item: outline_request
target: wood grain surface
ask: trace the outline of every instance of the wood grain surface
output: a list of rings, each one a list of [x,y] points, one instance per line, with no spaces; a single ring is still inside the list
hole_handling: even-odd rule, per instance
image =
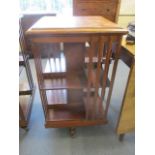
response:
[[[126,34],[127,32],[127,30],[123,29],[116,24],[112,22],[101,16],[80,16],[76,17],[70,16],[66,18],[62,17],[47,17],[47,16],[42,18],[37,22],[26,32],[27,35],[32,34],[65,34],[84,33],[115,33]]]

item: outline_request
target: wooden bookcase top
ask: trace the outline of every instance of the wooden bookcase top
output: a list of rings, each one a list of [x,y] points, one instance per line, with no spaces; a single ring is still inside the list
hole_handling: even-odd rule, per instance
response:
[[[42,18],[31,27],[26,33],[27,35],[44,34],[78,34],[84,33],[88,34],[93,33],[109,33],[126,34],[127,32],[127,30],[120,27],[116,24],[101,16],[79,16],[57,17],[52,17],[46,16]]]

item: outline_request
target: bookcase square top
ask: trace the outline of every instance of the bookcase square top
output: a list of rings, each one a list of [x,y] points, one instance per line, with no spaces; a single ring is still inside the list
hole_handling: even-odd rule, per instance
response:
[[[116,24],[101,16],[71,16],[65,17],[67,16],[55,17],[46,16],[44,17],[43,17],[34,24],[26,33],[27,35],[40,34],[67,34],[94,33],[115,33],[126,34],[127,32],[127,30],[122,28]]]

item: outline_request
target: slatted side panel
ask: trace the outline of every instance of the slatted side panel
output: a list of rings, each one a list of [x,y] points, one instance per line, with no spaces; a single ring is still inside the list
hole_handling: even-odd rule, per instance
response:
[[[95,114],[94,110],[93,109],[93,103],[91,99],[91,90],[92,82],[92,78],[91,74],[92,76],[93,66],[93,55],[95,48],[95,43],[96,43],[93,37],[92,36],[90,43],[90,47],[88,51],[88,55],[89,61],[87,65],[87,71],[88,69],[87,74],[88,81],[87,90],[87,95],[85,101],[86,115],[86,119],[92,119]]]
[[[87,93],[87,97],[85,101],[86,105],[86,119],[101,119],[106,118],[109,106],[112,93],[113,86],[116,72],[118,61],[120,49],[121,37],[113,36],[100,36],[98,41],[96,42],[92,39],[90,43],[90,47],[88,51],[88,55],[89,60],[87,64],[87,70],[88,70],[87,74],[88,80]],[[109,77],[110,79],[110,88],[106,90],[107,86],[107,81]],[[95,63],[93,61],[93,56],[97,57],[97,66],[93,64]],[[112,55],[114,60],[112,64],[110,62]],[[111,78],[110,75],[110,64],[112,68]],[[98,47],[96,53],[96,50],[95,43]],[[93,95],[92,92],[92,88],[95,90]],[[100,61],[104,59],[105,61],[103,64],[102,61]],[[105,94],[107,94],[107,97],[105,97]]]
[[[110,82],[109,92],[108,93],[106,103],[105,112],[105,116],[107,116],[108,110],[110,103],[112,92],[115,78],[118,64],[119,59],[120,55],[121,44],[122,36],[117,36],[113,37],[113,42],[114,48],[111,49],[113,49],[114,57],[114,62],[113,66],[112,71]]]
[[[102,104],[102,100],[99,95],[99,93],[100,80],[102,69],[102,65],[101,61],[103,57],[103,53],[105,44],[105,40],[106,41],[104,37],[100,37],[98,44],[98,49],[97,56],[98,60],[97,64],[96,73],[95,90],[95,98],[94,107],[96,114],[96,118],[102,118],[104,113],[104,110]]]
[[[108,39],[106,52],[104,53],[106,53],[105,56],[106,60],[105,61],[104,71],[102,81],[102,85],[101,98],[103,102],[105,95],[106,81],[108,77],[109,66],[110,64],[110,59],[112,55],[112,38],[113,40],[112,36],[109,36]]]
[[[94,84],[95,88],[95,94],[93,104],[94,113],[95,113],[93,117],[95,119],[104,119],[105,111],[103,104],[104,100],[105,93],[107,85],[108,76],[109,70],[110,61],[112,54],[112,47],[113,37],[111,36],[102,36],[98,37],[100,38],[98,43],[98,47],[96,55],[98,62],[97,61],[97,66],[98,67],[94,68],[95,78]],[[100,61],[104,59],[105,61],[103,64],[102,61]],[[101,90],[101,94],[100,95],[99,90]]]
[[[46,94],[45,90],[41,90],[40,88],[44,85],[43,74],[42,76],[43,70],[42,72],[41,58],[41,54],[40,50],[37,45],[38,44],[32,44],[32,52],[33,50],[35,64],[36,70],[38,81],[39,88],[40,92],[40,96],[42,101],[42,104],[45,116],[46,116],[47,112],[47,107],[48,107]]]

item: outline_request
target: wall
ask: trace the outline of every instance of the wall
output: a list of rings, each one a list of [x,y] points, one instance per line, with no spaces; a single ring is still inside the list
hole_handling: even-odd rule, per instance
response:
[[[123,27],[127,27],[128,23],[131,21],[135,20],[135,0],[121,0],[120,11],[118,20],[118,24]]]

